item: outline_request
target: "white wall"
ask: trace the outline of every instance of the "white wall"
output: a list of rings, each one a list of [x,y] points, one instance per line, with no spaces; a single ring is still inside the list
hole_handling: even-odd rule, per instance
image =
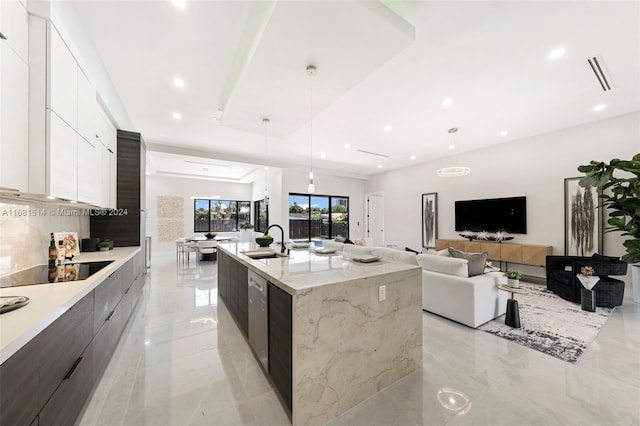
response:
[[[421,247],[421,193],[438,192],[438,238],[460,238],[454,229],[454,202],[460,200],[522,196],[527,196],[527,235],[515,235],[517,242],[553,246],[553,254],[564,254],[564,178],[581,176],[576,167],[592,160],[608,161],[614,158],[630,158],[640,151],[640,112],[630,114],[545,134],[460,155],[460,163],[471,167],[470,176],[455,178],[440,178],[435,175],[438,168],[451,165],[452,159],[434,161],[399,170],[374,175],[366,185],[366,193],[384,191],[385,201],[385,234],[387,244],[399,244],[416,248]],[[621,244],[622,239],[618,234],[606,233],[604,240],[604,254],[619,256],[625,253]]]
[[[365,181],[360,179],[348,178],[323,175],[314,172],[315,195],[323,195],[344,196],[349,197],[349,236],[351,239],[364,237],[365,228],[364,223],[364,197]],[[270,223],[277,223],[282,225],[285,231],[285,236],[289,236],[288,223],[288,197],[289,193],[299,193],[306,194],[308,186],[308,172],[304,172],[291,170],[283,170],[282,192],[283,196],[280,202],[280,207],[282,214],[277,221],[270,218]]]
[[[179,196],[183,198],[183,210],[184,236],[195,236],[193,224],[194,201],[190,197],[210,197],[218,195],[221,199],[240,200],[238,201],[251,200],[252,190],[252,184],[222,182],[151,175],[146,175],[147,214],[146,225],[146,234],[152,237],[152,250],[175,250],[175,242],[160,242],[158,238],[157,225],[157,204],[159,196]]]

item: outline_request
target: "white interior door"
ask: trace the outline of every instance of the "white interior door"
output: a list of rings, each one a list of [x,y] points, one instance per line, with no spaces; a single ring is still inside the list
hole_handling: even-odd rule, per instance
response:
[[[384,246],[384,197],[382,193],[366,194],[367,224],[367,236],[372,238],[375,246]]]

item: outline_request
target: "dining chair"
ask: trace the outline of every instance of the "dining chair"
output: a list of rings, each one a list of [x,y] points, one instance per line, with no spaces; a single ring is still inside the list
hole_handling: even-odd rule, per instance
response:
[[[176,250],[177,262],[184,262],[186,257],[187,264],[189,263],[190,257],[190,252],[197,252],[197,248],[194,242],[187,241],[184,239],[177,239],[176,242]]]

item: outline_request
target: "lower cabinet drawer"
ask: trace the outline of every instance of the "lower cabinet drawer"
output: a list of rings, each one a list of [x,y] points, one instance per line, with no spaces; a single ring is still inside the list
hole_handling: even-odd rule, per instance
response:
[[[29,425],[37,415],[44,402],[38,398],[39,380],[38,368],[41,351],[41,341],[36,337],[23,347],[0,366],[0,425]]]
[[[39,426],[48,426],[52,425],[61,426],[74,424],[93,388],[92,359],[92,352],[88,349],[76,361],[63,380],[58,388],[43,408],[39,415]]]
[[[92,352],[93,372],[93,378],[96,383],[100,379],[110,360],[121,335],[128,317],[120,303],[100,330],[87,350]]]

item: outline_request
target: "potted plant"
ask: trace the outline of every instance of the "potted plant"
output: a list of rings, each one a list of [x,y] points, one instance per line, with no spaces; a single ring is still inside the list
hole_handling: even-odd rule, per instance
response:
[[[107,241],[103,241],[99,243],[98,248],[99,246],[99,251],[106,251],[110,250],[111,246],[111,243]]]
[[[506,271],[503,275],[507,278],[507,284],[508,286],[516,288],[520,286],[520,280],[524,274],[520,271],[512,269],[511,269]]]
[[[270,244],[273,243],[273,237],[268,234],[265,234],[261,237],[256,237],[255,240],[257,244],[261,247],[269,247]]]
[[[621,259],[632,264],[633,287],[634,301],[640,304],[640,183],[639,179],[640,173],[640,153],[634,155],[631,160],[612,159],[609,163],[596,161],[592,161],[587,165],[579,165],[578,171],[587,175],[578,182],[583,187],[591,186],[600,190],[600,199],[599,208],[606,208],[608,218],[606,232],[620,232],[624,236],[630,237],[623,242],[626,252]],[[622,177],[614,176],[616,172],[623,173]]]
[[[252,223],[248,222],[244,222],[237,227],[240,229],[240,238],[241,242],[247,243],[251,241],[251,237],[253,233],[253,230],[254,226]]]

